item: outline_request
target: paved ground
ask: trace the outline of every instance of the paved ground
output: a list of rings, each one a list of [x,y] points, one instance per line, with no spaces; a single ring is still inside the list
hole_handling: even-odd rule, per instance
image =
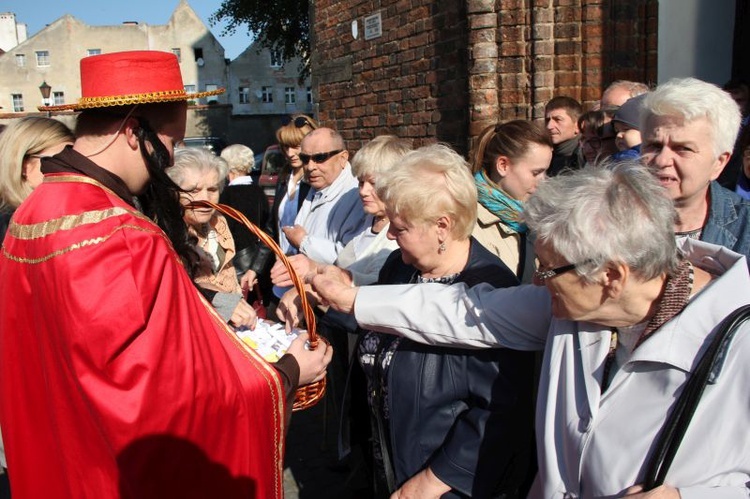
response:
[[[367,477],[362,457],[356,450],[354,456],[342,461],[338,460],[337,453],[338,416],[340,409],[329,386],[326,397],[313,407],[293,414],[292,421],[288,435],[284,475],[285,499],[321,499],[333,497],[340,499],[366,499],[369,495],[366,489]]]

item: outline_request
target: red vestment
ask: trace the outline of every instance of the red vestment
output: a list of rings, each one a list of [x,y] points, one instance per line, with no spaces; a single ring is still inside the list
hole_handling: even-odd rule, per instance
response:
[[[195,288],[162,230],[115,194],[88,176],[69,174],[50,174],[17,211],[0,255],[0,424],[5,442],[13,496],[34,498],[181,497],[282,497],[282,470],[284,419],[284,388],[276,370],[255,354],[246,350]]]

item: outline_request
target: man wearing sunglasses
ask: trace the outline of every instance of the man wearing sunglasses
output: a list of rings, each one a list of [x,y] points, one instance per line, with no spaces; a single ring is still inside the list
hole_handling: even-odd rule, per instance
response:
[[[352,174],[344,141],[339,133],[329,128],[320,128],[307,134],[302,141],[299,157],[303,164],[306,180],[312,187],[299,212],[292,227],[281,227],[291,245],[313,260],[330,264],[335,261],[340,250],[354,237],[364,230],[365,215],[358,192],[358,181]]]

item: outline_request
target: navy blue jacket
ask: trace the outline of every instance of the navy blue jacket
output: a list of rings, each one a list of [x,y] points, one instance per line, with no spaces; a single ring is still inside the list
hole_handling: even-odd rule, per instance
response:
[[[402,338],[390,364],[388,378],[388,396],[391,455],[398,486],[429,465],[435,475],[455,490],[442,497],[463,497],[486,498],[517,490],[527,473],[533,445],[533,377],[534,353],[502,349],[470,350],[422,345]],[[516,277],[497,257],[472,238],[469,262],[456,281],[472,286],[485,282],[498,287],[507,287],[519,284]],[[379,284],[409,283],[417,270],[403,263],[399,249],[389,257],[381,271]]]

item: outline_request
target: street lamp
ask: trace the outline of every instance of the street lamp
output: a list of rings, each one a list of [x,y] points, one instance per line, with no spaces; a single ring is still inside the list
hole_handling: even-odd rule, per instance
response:
[[[39,89],[42,95],[43,99],[43,104],[46,106],[50,105],[49,104],[49,99],[51,91],[51,86],[47,84],[45,79],[45,81],[39,86]],[[47,111],[47,115],[49,118],[51,114],[50,111]]]

